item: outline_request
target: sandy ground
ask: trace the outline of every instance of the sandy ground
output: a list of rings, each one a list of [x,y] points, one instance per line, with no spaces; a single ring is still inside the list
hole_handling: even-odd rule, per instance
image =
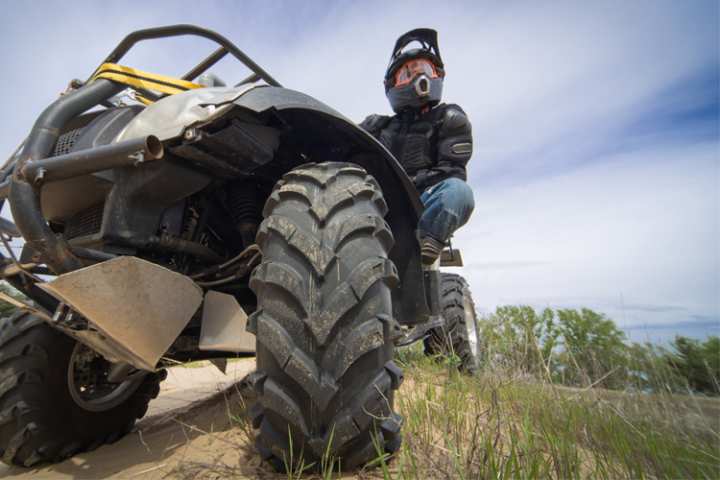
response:
[[[18,479],[62,479],[139,478],[145,480],[164,478],[193,478],[262,477],[266,469],[249,444],[247,436],[234,418],[242,412],[241,400],[234,385],[256,366],[253,358],[228,363],[227,376],[211,365],[195,368],[176,367],[169,369],[167,380],[163,382],[160,395],[151,403],[146,417],[139,421],[135,430],[115,444],[102,446],[95,451],[78,455],[62,463],[35,469],[23,469],[0,466],[0,477]]]

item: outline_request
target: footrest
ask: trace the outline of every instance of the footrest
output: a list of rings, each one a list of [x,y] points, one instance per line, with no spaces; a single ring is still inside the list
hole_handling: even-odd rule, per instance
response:
[[[440,261],[440,266],[447,266],[460,267],[464,266],[461,253],[458,249],[454,249],[450,248],[442,251]]]

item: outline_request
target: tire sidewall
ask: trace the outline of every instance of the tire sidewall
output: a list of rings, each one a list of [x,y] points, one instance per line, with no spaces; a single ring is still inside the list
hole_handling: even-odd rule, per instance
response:
[[[145,414],[149,400],[157,396],[164,372],[148,373],[133,393],[121,404],[102,412],[88,411],[77,404],[69,393],[68,370],[76,341],[27,312],[17,312],[12,316],[0,320],[0,350],[6,359],[0,368],[0,384],[13,385],[0,396],[0,412],[12,413],[12,421],[0,424],[0,447],[3,463],[28,466],[41,462],[56,462],[82,451],[92,449],[104,443],[112,443],[130,431],[136,419]]]
[[[425,355],[445,357],[454,356],[459,357],[458,369],[469,374],[475,373],[480,366],[480,339],[479,324],[472,297],[467,281],[460,275],[446,272],[442,272],[440,286],[440,306],[444,322],[442,326],[431,330],[424,342]],[[477,353],[473,354],[470,345],[467,322],[473,322],[475,329],[475,339],[477,343]]]

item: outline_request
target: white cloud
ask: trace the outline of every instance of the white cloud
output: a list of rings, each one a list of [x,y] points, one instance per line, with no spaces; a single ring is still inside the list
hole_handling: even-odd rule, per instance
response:
[[[626,304],[657,306],[662,313],[647,307],[625,315],[626,324],[675,322],[687,320],[693,314],[717,316],[720,281],[718,170],[716,145],[702,145],[688,148],[660,148],[606,159],[599,165],[509,188],[477,190],[474,222],[458,233],[456,243],[463,249],[468,267],[466,271],[478,297],[477,303],[488,311],[500,304],[530,303],[536,305],[574,306],[585,305],[616,314]],[[485,268],[489,264],[511,264],[519,260],[525,261],[516,268]]]
[[[628,324],[678,321],[680,313],[720,317],[718,265],[718,142],[697,145],[681,128],[652,131],[652,113],[689,108],[709,102],[705,92],[676,87],[702,73],[718,69],[718,7],[716,2],[652,2],[538,3],[458,2],[350,2],[339,4],[263,2],[74,3],[18,3],[6,8],[0,21],[0,56],[6,88],[0,92],[0,102],[11,115],[0,130],[0,152],[10,153],[41,111],[72,77],[85,77],[126,33],[137,28],[174,23],[194,23],[214,28],[233,40],[287,87],[311,94],[357,121],[374,112],[390,112],[381,84],[391,47],[399,34],[421,25],[437,28],[447,71],[445,99],[462,104],[473,122],[476,152],[470,166],[470,179],[476,191],[477,209],[469,225],[458,233],[456,243],[464,249],[469,276],[481,306],[521,302],[563,305],[591,304]],[[184,40],[180,49],[163,50],[152,44],[131,59],[131,65],[163,73],[177,73],[209,52],[207,44]],[[228,61],[216,70],[230,82],[244,76]],[[660,313],[651,309],[617,309],[624,304],[678,307]],[[651,130],[643,137],[632,137],[638,121]]]

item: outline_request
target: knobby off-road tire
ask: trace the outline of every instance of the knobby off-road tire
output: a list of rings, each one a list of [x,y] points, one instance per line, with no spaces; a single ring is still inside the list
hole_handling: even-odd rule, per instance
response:
[[[258,401],[250,415],[257,432],[256,446],[262,457],[280,471],[335,460],[345,470],[356,468],[382,454],[395,452],[399,448],[401,417],[392,411],[394,392],[402,382],[402,373],[393,361],[393,340],[399,333],[399,327],[392,316],[390,287],[397,281],[397,271],[387,255],[393,244],[392,233],[383,218],[388,209],[376,181],[357,165],[345,163],[306,164],[286,174],[276,185],[265,206],[257,240],[263,254],[263,262],[254,271],[250,284],[258,298],[258,309],[251,317],[248,328],[257,337],[257,373],[254,378]]]
[[[164,371],[146,375],[135,390],[122,404],[102,412],[87,411],[73,400],[68,387],[68,370],[72,354],[76,344],[74,340],[46,324],[39,318],[25,311],[17,311],[11,316],[0,320],[0,456],[5,464],[29,467],[42,462],[58,462],[82,451],[90,451],[105,443],[113,443],[131,430],[136,420],[145,414],[149,401],[158,395],[160,381],[166,376]]]
[[[469,287],[467,281],[459,275],[448,273],[441,273],[441,311],[445,322],[443,327],[431,330],[430,334],[425,340],[425,354],[430,355],[440,355],[447,356],[454,355],[459,359],[458,370],[471,374],[477,371],[479,364],[479,352],[480,342],[477,316]]]

